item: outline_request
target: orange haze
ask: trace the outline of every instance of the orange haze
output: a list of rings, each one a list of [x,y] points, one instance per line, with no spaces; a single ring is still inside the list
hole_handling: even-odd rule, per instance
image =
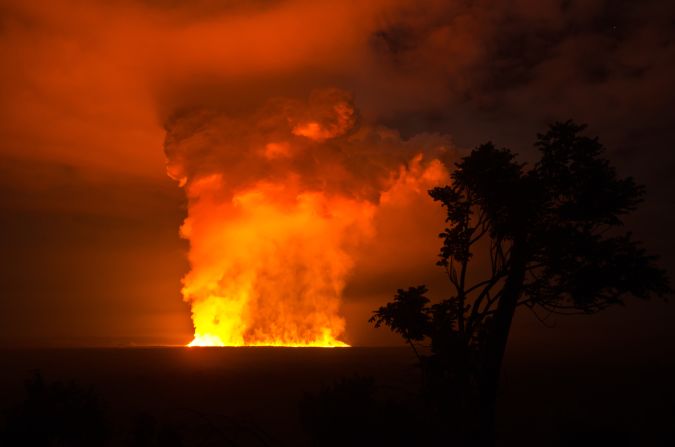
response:
[[[373,310],[391,298],[397,288],[426,283],[437,299],[448,292],[444,271],[434,268],[444,211],[425,192],[447,176],[445,170],[465,149],[489,140],[520,152],[524,162],[535,160],[529,141],[551,120],[572,118],[589,123],[631,175],[648,183],[650,214],[638,220],[649,224],[657,252],[673,253],[672,219],[664,218],[661,203],[671,204],[672,105],[675,52],[671,1],[626,2],[543,0],[486,1],[416,0],[0,0],[0,344],[60,345],[199,344],[373,345],[400,343],[400,338],[366,323]]]

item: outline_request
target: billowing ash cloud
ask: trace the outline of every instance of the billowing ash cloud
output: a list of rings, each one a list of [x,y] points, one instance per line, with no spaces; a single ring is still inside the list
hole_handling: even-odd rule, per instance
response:
[[[169,175],[183,185],[212,174],[222,174],[223,188],[232,192],[250,187],[260,181],[281,182],[293,179],[301,189],[343,194],[355,198],[377,201],[380,193],[392,183],[399,167],[404,166],[417,154],[422,154],[426,159],[447,158],[451,144],[446,136],[422,134],[404,141],[396,131],[383,127],[373,127],[361,122],[352,97],[348,92],[333,88],[313,91],[307,99],[272,98],[262,107],[247,115],[229,115],[215,110],[193,109],[176,114],[166,123],[167,133],[165,145]]]
[[[211,110],[190,110],[177,115],[167,122],[166,151],[169,175],[185,188],[188,198],[188,215],[182,227],[182,235],[190,241],[190,272],[184,279],[183,296],[191,304],[195,331],[194,345],[248,345],[343,346],[344,321],[340,314],[342,292],[354,264],[355,248],[376,233],[375,219],[379,206],[411,193],[421,195],[426,188],[447,180],[447,170],[440,160],[451,157],[447,138],[430,136],[403,141],[395,131],[361,124],[352,96],[339,89],[316,90],[306,99],[271,99],[260,108],[246,115],[231,116]]]

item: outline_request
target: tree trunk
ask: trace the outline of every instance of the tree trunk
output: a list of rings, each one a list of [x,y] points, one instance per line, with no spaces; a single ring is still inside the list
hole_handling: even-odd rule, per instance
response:
[[[513,317],[523,286],[526,268],[525,244],[523,238],[516,238],[512,247],[510,262],[511,267],[495,312],[493,321],[486,342],[482,366],[480,374],[479,418],[480,418],[478,439],[480,447],[493,447],[496,442],[496,402],[502,363]]]

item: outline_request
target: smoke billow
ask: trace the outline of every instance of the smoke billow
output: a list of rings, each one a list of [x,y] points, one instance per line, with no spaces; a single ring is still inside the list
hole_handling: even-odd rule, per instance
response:
[[[374,221],[379,207],[410,191],[416,194],[447,179],[447,172],[441,160],[450,156],[449,142],[442,136],[423,136],[405,141],[394,131],[361,123],[352,96],[339,89],[316,90],[306,99],[275,98],[248,114],[229,115],[214,109],[191,109],[174,115],[167,123],[166,151],[169,175],[185,189],[188,200],[188,214],[180,233],[190,241],[190,271],[184,279],[183,298],[191,303],[195,335],[192,345],[235,345],[343,346],[344,319],[340,316],[341,295],[355,261],[356,247],[376,235]]]

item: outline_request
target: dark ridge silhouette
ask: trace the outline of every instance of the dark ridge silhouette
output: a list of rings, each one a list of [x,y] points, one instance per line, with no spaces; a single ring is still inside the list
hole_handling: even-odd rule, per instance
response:
[[[335,447],[340,446],[376,446],[381,445],[392,446],[435,445],[433,439],[427,437],[427,433],[418,429],[425,424],[427,416],[415,401],[395,400],[390,396],[382,395],[382,389],[376,386],[375,380],[371,377],[354,376],[340,378],[332,386],[325,386],[316,394],[306,393],[300,403],[301,422],[309,435],[313,446]]]
[[[127,444],[131,447],[183,447],[186,445],[183,440],[183,436],[178,428],[173,424],[163,421],[159,421],[154,415],[147,413],[140,413],[133,419],[128,437]]]
[[[61,382],[46,383],[39,371],[25,382],[26,397],[23,402],[7,411],[0,444],[4,446],[53,446],[94,447],[104,445],[108,432],[103,405],[92,388],[86,388],[74,382],[65,383]]]
[[[491,142],[479,146],[457,164],[450,185],[432,189],[428,194],[446,208],[447,228],[439,235],[443,242],[437,264],[445,269],[455,294],[431,305],[424,285],[398,290],[394,300],[376,310],[370,321],[377,327],[386,326],[403,337],[417,354],[424,377],[423,393],[435,412],[447,415],[444,425],[455,425],[473,445],[494,446],[496,441],[495,411],[501,367],[514,313],[520,307],[547,314],[590,314],[624,302],[626,296],[643,299],[672,293],[666,274],[622,226],[622,219],[642,202],[645,190],[630,177],[620,178],[604,155],[605,149],[597,139],[583,135],[585,126],[569,121],[554,124],[535,141],[542,157],[531,167],[521,164],[509,149],[498,149]],[[490,262],[486,272],[473,262],[475,253],[481,251]]]
[[[104,446],[235,446],[239,447],[331,445],[476,445],[470,437],[477,421],[470,412],[460,413],[467,404],[457,402],[459,390],[432,374],[427,379],[439,379],[437,383],[425,383],[420,394],[420,369],[411,350],[403,348],[353,348],[345,350],[228,348],[202,350],[156,349],[131,349],[2,350],[3,367],[0,371],[0,446],[82,445],[80,431],[90,430],[89,415],[79,411],[66,411],[80,416],[67,418],[53,413],[55,405],[43,405],[50,417],[25,417],[22,408],[32,407],[21,380],[32,367],[40,364],[45,390],[58,382],[64,387],[75,383],[76,395],[95,389],[94,398],[103,413]],[[670,347],[656,343],[645,347],[644,355],[621,356],[622,346],[613,351],[560,352],[543,345],[536,351],[516,345],[509,350],[500,387],[498,431],[499,445],[525,447],[587,445],[601,438],[622,445],[672,446],[675,438],[675,358]],[[57,438],[38,437],[32,432],[64,431],[53,423],[60,418],[83,421],[70,425],[76,434],[55,444]]]
[[[26,396],[22,402],[6,409],[3,423],[0,427],[0,447],[60,446],[67,447],[90,447],[116,445],[132,447],[179,447],[202,446],[269,447],[282,445],[256,425],[218,414],[206,414],[193,410],[184,410],[168,412],[158,415],[147,412],[130,414],[128,423],[115,427],[111,426],[104,404],[92,387],[84,387],[74,381],[65,382],[57,381],[47,383],[39,371],[25,381]]]

